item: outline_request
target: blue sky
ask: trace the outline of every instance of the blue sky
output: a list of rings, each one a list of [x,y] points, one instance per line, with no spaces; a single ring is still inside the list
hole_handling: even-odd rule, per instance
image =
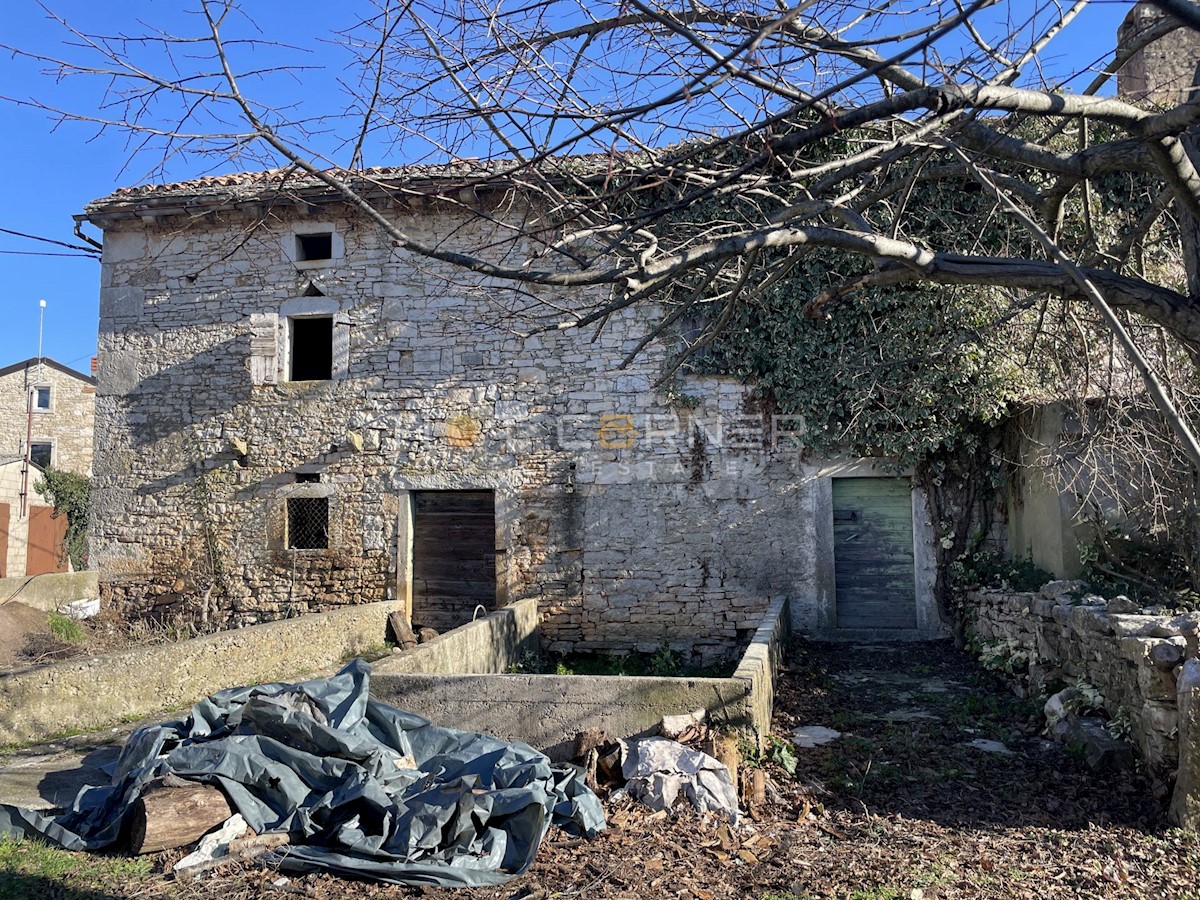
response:
[[[48,113],[0,101],[0,169],[7,177],[0,199],[0,227],[74,243],[72,215],[81,211],[85,203],[124,185],[143,182],[150,163],[143,158],[132,165],[125,135],[99,134],[94,126],[70,122],[57,125]],[[0,300],[0,365],[37,354],[38,300],[46,299],[44,354],[85,372],[96,347],[99,264],[92,259],[63,256],[19,255],[13,252],[62,253],[64,249],[0,234],[0,256],[8,285]],[[336,107],[343,60],[327,42],[329,27],[350,24],[351,4],[313,3],[309,0],[256,0],[247,4],[261,23],[271,22],[271,38],[312,49],[306,62],[319,68],[292,79],[277,79],[265,86],[266,96]],[[47,6],[80,29],[108,33],[141,31],[138,21],[170,31],[196,31],[197,19],[181,11],[193,5],[185,0],[123,0],[119,3],[75,0],[46,0]],[[1068,71],[1108,57],[1113,47],[1115,30],[1131,3],[1095,0],[1059,41],[1051,45],[1047,68]],[[41,67],[5,54],[0,60],[0,94],[18,98],[36,97],[44,102],[79,111],[96,109],[102,86],[94,79],[76,77],[59,82],[39,72]],[[0,26],[0,43],[52,56],[63,55],[65,34],[33,0],[7,0]],[[195,161],[173,163],[168,173],[174,181],[213,172],[211,164]],[[1028,0],[1014,0],[999,12],[1019,17],[1032,5]],[[250,167],[227,165],[217,172]],[[388,164],[407,162],[392,158]]]

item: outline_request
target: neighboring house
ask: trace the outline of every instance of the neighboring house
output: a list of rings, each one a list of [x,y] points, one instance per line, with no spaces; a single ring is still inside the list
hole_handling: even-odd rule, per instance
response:
[[[711,659],[754,628],[770,597],[790,596],[795,624],[812,632],[865,626],[917,637],[942,633],[933,598],[932,531],[921,490],[870,461],[809,461],[793,438],[797,424],[771,415],[746,387],[731,379],[687,377],[673,393],[653,388],[670,348],[655,342],[625,370],[617,367],[648,327],[639,309],[614,314],[593,342],[592,329],[550,329],[523,338],[506,288],[454,267],[394,250],[387,237],[315,180],[267,172],[117,192],[88,206],[83,217],[104,231],[91,553],[106,600],[138,608],[201,595],[216,581],[217,615],[241,624],[339,604],[401,597],[415,622],[445,629],[513,599],[537,596],[552,649],[649,649],[668,643]],[[411,202],[388,209],[408,232],[468,248],[487,246],[488,232],[461,208],[460,182],[452,174],[402,168],[364,173],[374,183],[410,189]]]
[[[66,527],[66,518],[54,517],[46,499],[36,492],[35,485],[46,467],[53,467],[90,475],[94,426],[96,378],[78,372],[48,358],[32,358],[0,368],[0,577],[32,575],[67,570],[67,562],[61,546]]]
[[[96,383],[95,377],[78,372],[47,357],[35,357],[0,368],[0,459],[24,458],[27,438],[30,442],[32,461],[44,468],[50,466],[87,475],[92,464]]]

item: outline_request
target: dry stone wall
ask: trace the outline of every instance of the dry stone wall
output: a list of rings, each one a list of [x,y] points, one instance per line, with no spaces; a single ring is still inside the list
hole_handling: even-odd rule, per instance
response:
[[[1060,679],[1069,683],[1087,682],[1100,691],[1109,716],[1125,715],[1131,725],[1131,737],[1143,759],[1154,768],[1174,769],[1179,761],[1177,682],[1186,656],[1196,657],[1196,635],[1200,614],[1174,616],[1115,611],[1133,605],[1086,595],[1075,582],[1053,582],[1039,593],[970,592],[964,601],[968,630],[982,645],[1013,655],[1018,652],[1032,691]]]
[[[624,370],[618,365],[645,335],[647,322],[637,310],[614,314],[599,332],[549,328],[529,314],[530,296],[442,264],[395,251],[385,236],[333,205],[306,214],[292,207],[157,218],[92,218],[104,228],[93,552],[105,597],[128,608],[194,611],[206,603],[215,618],[238,625],[344,604],[406,597],[411,587],[411,493],[426,490],[495,491],[498,603],[537,597],[550,648],[649,650],[667,642],[704,660],[724,653],[756,626],[769,596],[809,596],[813,585],[813,482],[796,446],[776,447],[771,419],[739,384],[712,378],[681,381],[686,403],[654,387],[668,350],[656,342]],[[333,316],[333,378],[322,381],[288,381],[289,325],[297,315]],[[472,220],[429,204],[392,212],[401,227],[425,241],[487,247],[492,236]],[[288,497],[327,497],[329,513],[328,549],[289,550],[286,535]],[[332,229],[335,259],[316,264],[296,262],[292,250],[297,230]],[[560,291],[551,298],[561,308],[580,299]]]

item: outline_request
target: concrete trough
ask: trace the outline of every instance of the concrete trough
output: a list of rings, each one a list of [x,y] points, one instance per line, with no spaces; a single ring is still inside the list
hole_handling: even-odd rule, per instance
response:
[[[577,733],[595,725],[620,738],[654,732],[663,717],[707,708],[713,722],[764,737],[769,730],[775,680],[786,646],[789,619],[784,598],[771,603],[732,677],[724,678],[506,674],[539,649],[537,601],[517,602],[402,654],[394,654],[373,664],[372,693],[376,698],[424,716],[438,724],[529,743],[557,759],[569,758]],[[224,687],[332,673],[344,660],[383,643],[387,615],[401,607],[393,602],[362,605],[185,640],[0,673],[0,746],[32,744],[67,733],[87,732],[185,707]]]
[[[429,718],[437,724],[526,742],[560,761],[571,757],[576,735],[588,727],[600,727],[616,738],[655,733],[663,717],[706,709],[712,722],[754,735],[761,745],[769,731],[775,683],[787,644],[789,620],[785,597],[772,601],[733,675],[727,678],[505,674],[537,645],[537,601],[520,601],[407,652],[380,661],[373,666],[372,694],[378,699]]]

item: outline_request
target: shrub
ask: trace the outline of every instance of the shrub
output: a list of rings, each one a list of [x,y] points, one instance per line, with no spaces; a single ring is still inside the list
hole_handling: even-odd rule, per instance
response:
[[[88,555],[87,535],[90,504],[90,482],[87,476],[47,467],[42,478],[35,482],[34,489],[52,504],[55,516],[64,515],[68,521],[63,551],[77,572],[86,568]]]
[[[1053,575],[1026,558],[1007,559],[995,551],[981,550],[965,554],[952,564],[952,578],[959,587],[965,589],[978,587],[995,588],[1020,592],[1035,591],[1054,579]]]

